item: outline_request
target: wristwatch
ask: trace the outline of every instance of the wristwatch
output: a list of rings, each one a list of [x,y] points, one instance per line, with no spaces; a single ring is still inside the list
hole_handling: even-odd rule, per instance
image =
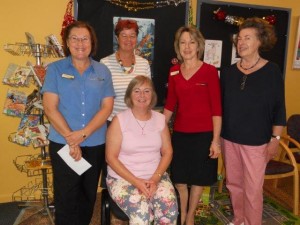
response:
[[[276,139],[279,140],[280,140],[280,136],[277,136],[272,134],[271,137]]]

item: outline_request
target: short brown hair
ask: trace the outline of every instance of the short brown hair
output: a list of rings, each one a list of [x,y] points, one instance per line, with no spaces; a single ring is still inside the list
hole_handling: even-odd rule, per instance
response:
[[[128,19],[119,19],[116,25],[115,24],[115,28],[114,32],[116,36],[119,36],[120,32],[124,30],[125,29],[134,29],[136,33],[137,36],[139,32],[139,28],[136,20]]]
[[[125,93],[124,101],[126,105],[130,108],[134,107],[133,106],[132,98],[131,98],[133,90],[136,86],[140,86],[146,83],[150,85],[152,89],[152,95],[151,102],[149,106],[150,110],[151,109],[156,105],[157,101],[157,95],[155,91],[154,85],[152,81],[149,77],[141,75],[139,75],[134,78],[133,78],[129,84]]]
[[[199,51],[198,52],[198,57],[200,60],[203,55],[205,46],[205,39],[200,31],[194,26],[181,26],[177,31],[175,35],[174,48],[177,55],[177,57],[181,62],[183,61],[182,57],[180,53],[179,43],[181,35],[185,32],[188,32],[191,36],[198,44]]]
[[[245,20],[239,27],[239,31],[240,31],[247,28],[252,28],[256,30],[256,34],[258,39],[260,40],[261,44],[259,48],[259,51],[268,51],[272,49],[276,43],[277,41],[276,32],[275,34],[274,26],[270,24],[265,20],[257,17],[253,17]],[[237,36],[233,41],[236,46],[237,43]]]
[[[90,56],[95,56],[97,51],[97,39],[96,34],[94,30],[88,23],[81,21],[75,21],[65,28],[62,39],[63,45],[63,49],[66,56],[68,56],[71,54],[69,49],[67,45],[67,41],[69,37],[70,33],[73,28],[86,28],[89,32],[91,40],[91,51]]]

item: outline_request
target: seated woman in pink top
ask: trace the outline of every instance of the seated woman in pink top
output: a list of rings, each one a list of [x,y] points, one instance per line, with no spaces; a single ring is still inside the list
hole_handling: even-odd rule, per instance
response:
[[[128,107],[128,109],[116,115],[113,119],[107,131],[106,150],[106,159],[108,166],[107,187],[112,198],[118,205],[128,216],[130,220],[130,224],[142,225],[150,224],[154,219],[154,224],[176,224],[178,212],[177,200],[174,188],[166,171],[172,159],[172,149],[169,131],[165,121],[164,115],[152,110],[156,103],[157,98],[152,81],[147,76],[136,76],[129,84],[125,94],[125,102]]]

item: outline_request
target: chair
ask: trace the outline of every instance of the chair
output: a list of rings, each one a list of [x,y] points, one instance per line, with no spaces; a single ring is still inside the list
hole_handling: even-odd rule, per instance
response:
[[[279,152],[278,156],[274,159],[270,160],[267,166],[265,173],[265,179],[274,179],[273,185],[274,191],[276,191],[278,182],[278,179],[292,176],[293,178],[293,192],[294,200],[293,213],[298,216],[299,204],[299,176],[298,167],[294,156],[291,150],[286,143],[286,138],[287,137],[283,136],[280,141],[279,146]]]
[[[272,185],[273,191],[276,191],[278,182],[278,179],[288,177],[293,177],[293,192],[294,200],[293,213],[298,216],[299,204],[299,174],[297,164],[294,156],[292,151],[288,146],[287,141],[291,139],[285,139],[288,137],[283,136],[279,143],[279,152],[278,156],[274,159],[270,160],[266,167],[265,176],[265,180],[274,180]],[[218,159],[220,163],[218,173],[224,177],[225,171],[222,159]],[[223,183],[223,179],[219,179],[218,190],[220,194],[222,191]]]
[[[295,158],[297,165],[299,171],[300,169],[300,143],[293,138],[289,136],[283,136],[282,139],[285,143],[287,145],[288,145],[292,152]]]
[[[111,198],[107,189],[102,189],[101,198],[101,225],[110,225],[111,223],[111,214],[112,214],[118,219],[124,221],[129,221],[129,219],[128,217]],[[181,224],[180,213],[180,200],[178,191],[175,189],[178,205],[178,212],[179,212],[178,216],[177,225],[179,225]]]
[[[300,143],[300,114],[295,114],[291,116],[290,116],[287,122],[287,134],[289,137],[287,141],[288,146],[290,147],[295,157],[296,161],[298,165],[298,169],[300,169]]]
[[[294,114],[288,118],[287,125],[287,135],[294,139],[298,142],[300,143],[300,114]],[[290,145],[289,147],[291,147]]]

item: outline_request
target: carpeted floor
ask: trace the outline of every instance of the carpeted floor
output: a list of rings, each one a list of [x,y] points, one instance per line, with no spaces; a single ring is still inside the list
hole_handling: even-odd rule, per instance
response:
[[[9,202],[7,203],[1,203],[0,206],[0,225],[12,225],[14,222],[16,218],[17,218],[21,211],[22,210],[18,208],[19,203],[17,202]]]
[[[270,189],[270,181],[265,181],[265,199],[264,204],[263,225],[277,225],[281,224],[288,225],[300,225],[300,218],[293,215],[291,211],[292,210],[293,198],[291,194],[284,194],[285,192],[292,193],[292,180],[285,178],[280,181],[279,184],[280,191],[275,192]],[[225,188],[222,194],[217,193],[216,187],[212,187],[210,193],[211,203],[205,207],[200,206],[197,212],[195,225],[222,225],[228,223],[232,217],[232,212],[228,194]],[[29,208],[22,210],[15,222],[16,223],[2,223],[1,217],[4,216],[1,209],[1,203],[0,206],[0,225],[46,225],[51,224],[48,215],[45,213],[38,213],[24,221],[22,221],[37,210],[37,208]],[[90,225],[100,225],[101,194],[98,194],[93,217]],[[113,218],[113,225],[123,224],[122,225],[128,224]],[[17,207],[16,203],[11,207]]]

